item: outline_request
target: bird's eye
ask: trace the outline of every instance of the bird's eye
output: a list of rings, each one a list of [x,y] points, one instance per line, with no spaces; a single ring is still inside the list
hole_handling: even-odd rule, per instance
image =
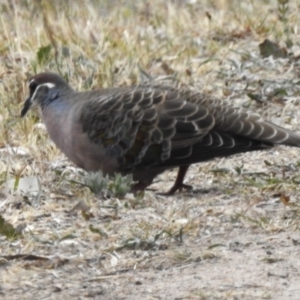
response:
[[[31,94],[35,91],[37,87],[37,83],[35,81],[31,81],[29,85],[30,92]]]

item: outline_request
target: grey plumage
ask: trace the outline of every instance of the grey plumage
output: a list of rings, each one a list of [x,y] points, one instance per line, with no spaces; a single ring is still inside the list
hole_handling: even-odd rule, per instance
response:
[[[204,94],[185,89],[176,89],[164,86],[135,86],[106,89],[84,92],[75,92],[59,75],[52,73],[40,73],[29,80],[30,97],[25,101],[21,116],[25,115],[32,104],[37,104],[44,122],[51,138],[66,156],[76,164],[88,171],[95,171],[100,169],[105,173],[112,175],[117,172],[124,174],[133,173],[133,178],[139,182],[133,187],[133,191],[145,188],[152,183],[154,177],[168,168],[179,167],[177,179],[169,194],[185,186],[183,180],[189,165],[217,157],[224,157],[238,153],[256,150],[267,149],[278,144],[300,147],[300,136],[291,131],[264,120],[259,116],[235,107],[223,105],[218,99]]]

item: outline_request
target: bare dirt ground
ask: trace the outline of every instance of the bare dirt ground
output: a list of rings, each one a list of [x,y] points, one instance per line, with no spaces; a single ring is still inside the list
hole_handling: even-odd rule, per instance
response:
[[[225,101],[254,111],[283,126],[299,132],[300,62],[298,2],[294,1],[188,1],[94,1],[85,2],[35,1],[0,1],[1,16],[0,41],[0,132],[0,173],[1,177],[0,222],[0,299],[249,299],[300,299],[300,226],[299,183],[300,149],[279,147],[263,152],[256,152],[219,159],[192,166],[185,181],[193,186],[193,190],[175,194],[171,197],[160,196],[157,192],[169,190],[177,173],[174,169],[159,176],[149,190],[139,197],[127,193],[123,200],[113,194],[109,197],[97,196],[80,184],[87,175],[72,165],[53,145],[37,115],[33,113],[24,120],[19,119],[20,108],[27,94],[26,77],[43,70],[59,72],[69,79],[71,85],[78,90],[132,84],[151,78],[172,80],[220,97]],[[259,45],[267,37],[282,48],[268,48],[272,55],[268,55]],[[18,234],[12,238],[11,232]]]

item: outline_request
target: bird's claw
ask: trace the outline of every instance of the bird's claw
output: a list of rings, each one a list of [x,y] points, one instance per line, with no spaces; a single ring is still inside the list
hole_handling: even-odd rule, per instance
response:
[[[159,195],[165,196],[169,196],[173,195],[176,191],[182,191],[183,189],[190,190],[194,188],[190,185],[186,185],[188,184],[180,183],[182,184],[174,184],[168,192],[163,193],[159,193]]]

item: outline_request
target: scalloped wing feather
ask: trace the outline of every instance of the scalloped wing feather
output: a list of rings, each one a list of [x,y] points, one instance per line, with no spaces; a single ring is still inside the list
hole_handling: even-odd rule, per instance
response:
[[[292,132],[265,121],[259,116],[244,111],[240,108],[222,105],[221,100],[202,94],[187,90],[177,90],[165,87],[137,86],[131,87],[112,89],[100,96],[92,97],[83,105],[81,119],[83,130],[93,142],[102,145],[109,156],[117,158],[123,169],[130,169],[137,166],[180,165],[187,163],[194,163],[218,156],[225,156],[236,153],[255,150],[282,143],[294,146],[300,146],[300,138]]]
[[[95,99],[92,96],[82,107],[81,121],[83,125],[83,131],[87,133],[90,139],[95,143],[101,144],[106,149],[106,153],[110,156],[122,159],[127,157],[127,161],[129,161],[134,165],[140,164],[147,152],[152,153],[153,163],[159,164],[170,158],[172,149],[180,148],[198,141],[214,126],[214,118],[205,108],[186,101],[177,91],[147,87],[133,87],[129,88],[118,89],[108,95],[103,95]],[[134,162],[131,161],[134,156]]]

